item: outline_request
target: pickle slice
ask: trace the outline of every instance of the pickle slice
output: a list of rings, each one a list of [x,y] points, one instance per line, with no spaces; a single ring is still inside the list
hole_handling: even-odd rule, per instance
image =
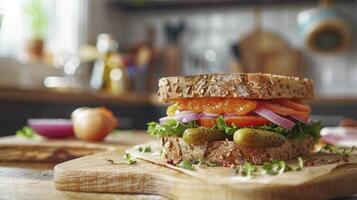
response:
[[[200,128],[190,128],[185,130],[183,134],[183,139],[186,143],[191,144],[199,144],[205,142],[213,141],[218,140],[223,140],[227,137],[226,136],[223,131],[217,129],[207,128],[202,127]]]
[[[238,144],[243,146],[260,147],[276,147],[280,146],[284,144],[286,140],[284,136],[278,133],[273,132],[269,131],[256,129],[248,128],[244,128],[237,130],[234,134],[234,142]]]

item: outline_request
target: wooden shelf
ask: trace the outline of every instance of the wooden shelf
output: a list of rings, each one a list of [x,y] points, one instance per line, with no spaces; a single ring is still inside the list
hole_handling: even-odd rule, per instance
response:
[[[316,4],[320,1],[316,0],[144,0],[140,1],[126,0],[111,0],[108,5],[111,7],[117,7],[127,11],[131,11],[154,10],[173,10],[193,8],[212,8],[223,7],[240,6],[263,5],[276,5],[287,4],[310,3],[314,3]],[[345,2],[353,2],[353,0],[340,0]]]
[[[357,96],[318,96],[311,100],[309,100],[306,102],[312,105],[347,105],[345,106],[352,105],[357,105]]]
[[[164,106],[168,105],[167,104],[159,102],[156,93],[146,92],[126,92],[119,95],[115,95],[103,92],[94,92],[84,91],[80,92],[70,91],[46,90],[42,89],[30,89],[8,88],[0,88],[0,101],[9,101],[32,102],[43,102],[66,103],[77,103],[96,104],[100,104],[121,105],[119,104],[132,105]],[[352,104],[357,105],[357,96],[320,96],[306,102],[313,105],[350,105]]]
[[[103,104],[112,104],[116,105],[120,104],[131,105],[151,105],[153,101],[151,98],[152,93],[134,92],[126,92],[122,94],[118,95],[113,95],[108,93],[102,92],[91,92],[87,91],[83,92],[67,91],[49,90],[39,89],[30,89],[8,88],[0,88],[0,101],[8,100],[9,101],[15,101],[38,102],[43,102],[66,103],[72,103]]]

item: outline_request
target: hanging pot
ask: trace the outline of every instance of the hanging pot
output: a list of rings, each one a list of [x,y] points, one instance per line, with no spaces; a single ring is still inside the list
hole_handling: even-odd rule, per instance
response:
[[[324,0],[321,5],[317,8],[312,9],[304,11],[298,14],[298,25],[306,46],[313,51],[321,53],[331,53],[340,52],[346,50],[351,42],[351,37],[350,28],[343,14],[334,9],[332,5],[330,0]]]

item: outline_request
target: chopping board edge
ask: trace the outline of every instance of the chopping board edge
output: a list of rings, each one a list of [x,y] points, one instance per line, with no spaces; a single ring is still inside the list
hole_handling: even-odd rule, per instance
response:
[[[251,184],[240,184],[235,186],[224,184],[211,184],[174,170],[145,161],[139,160],[137,164],[131,165],[126,164],[114,165],[104,161],[98,161],[98,157],[115,158],[123,157],[117,152],[104,152],[83,157],[62,163],[55,166],[54,171],[54,183],[57,190],[84,192],[122,193],[143,194],[151,194],[163,196],[172,199],[258,199],[287,199],[291,200],[304,198],[305,199],[323,199],[352,194],[357,192],[357,187],[353,187],[357,184],[357,165],[346,167],[340,167],[332,172],[329,176],[324,176],[317,178],[312,181],[297,186],[275,185]]]

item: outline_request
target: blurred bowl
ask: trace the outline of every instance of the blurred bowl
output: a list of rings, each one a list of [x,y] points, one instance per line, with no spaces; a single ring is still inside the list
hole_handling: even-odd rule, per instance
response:
[[[30,127],[40,135],[45,137],[48,138],[56,139],[63,138],[72,137],[74,136],[73,125],[72,121],[67,119],[29,119],[27,123]]]

